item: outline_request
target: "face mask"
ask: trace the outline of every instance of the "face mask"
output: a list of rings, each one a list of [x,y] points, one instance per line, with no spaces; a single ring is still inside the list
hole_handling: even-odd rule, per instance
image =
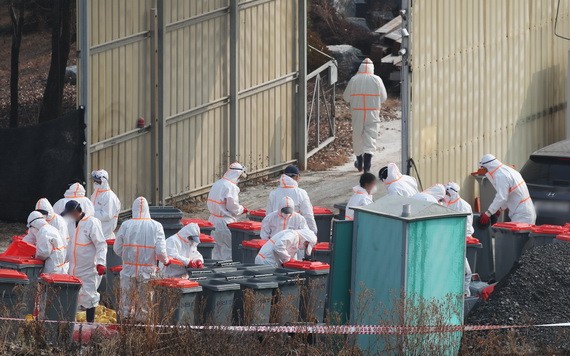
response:
[[[369,194],[372,195],[376,194],[377,192],[377,186],[373,186],[372,189],[371,189]]]

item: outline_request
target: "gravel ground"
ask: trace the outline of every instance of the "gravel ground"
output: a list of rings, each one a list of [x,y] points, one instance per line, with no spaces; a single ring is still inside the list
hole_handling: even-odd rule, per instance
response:
[[[467,323],[475,325],[531,325],[551,323],[560,323],[570,321],[570,259],[570,244],[552,244],[535,248],[524,254],[508,276],[503,279],[497,286],[494,292],[486,303],[481,304],[468,316]],[[529,353],[570,353],[570,328],[562,327],[543,328],[535,328],[521,329],[516,332],[516,343]],[[503,338],[502,342],[506,343],[509,338]]]

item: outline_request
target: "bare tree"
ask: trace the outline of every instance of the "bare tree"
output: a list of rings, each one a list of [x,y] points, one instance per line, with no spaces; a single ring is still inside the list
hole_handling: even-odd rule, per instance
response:
[[[17,0],[11,0],[9,10],[12,26],[11,62],[10,89],[10,119],[9,126],[13,128],[18,126],[19,92],[19,62],[22,33],[23,30],[25,13],[24,8],[24,4]]]
[[[39,122],[45,122],[56,118],[60,116],[62,112],[63,92],[66,66],[68,61],[71,42],[71,24],[72,20],[71,5],[71,0],[53,0],[52,29],[52,48],[50,68],[41,106],[39,116]]]

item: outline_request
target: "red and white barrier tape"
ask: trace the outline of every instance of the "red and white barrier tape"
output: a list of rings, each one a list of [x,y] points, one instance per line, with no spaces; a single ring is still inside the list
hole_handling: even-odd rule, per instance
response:
[[[314,334],[349,335],[361,334],[364,335],[392,335],[419,334],[480,331],[490,330],[513,329],[517,329],[537,327],[570,327],[570,322],[568,323],[562,323],[531,325],[454,325],[428,326],[391,326],[369,325],[295,325],[273,326],[254,325],[252,326],[203,326],[181,325],[163,325],[141,324],[100,324],[101,326],[110,327],[137,327],[166,328],[175,329],[173,328],[213,331],[253,332],[270,333],[291,333]],[[64,323],[75,324],[79,327],[82,325],[91,325],[86,323],[44,320],[38,322],[47,323]],[[36,321],[17,318],[6,318],[0,317],[0,320],[8,321],[29,322]]]

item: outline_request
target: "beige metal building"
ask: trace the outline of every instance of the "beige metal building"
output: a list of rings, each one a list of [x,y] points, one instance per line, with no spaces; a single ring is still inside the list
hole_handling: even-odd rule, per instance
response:
[[[79,74],[79,104],[86,106],[87,140],[87,170],[105,168],[110,172],[113,187],[126,206],[137,196],[142,195],[159,204],[171,198],[204,193],[233,160],[237,160],[246,165],[250,173],[261,173],[278,169],[297,159],[304,163],[306,155],[306,84],[306,0],[80,0],[78,4]],[[144,127],[137,128],[138,118],[144,118]]]
[[[463,193],[471,202],[476,185],[469,173],[476,170],[480,157],[486,153],[493,153],[504,161],[521,168],[530,153],[539,148],[565,138],[566,85],[570,41],[555,36],[555,28],[558,0],[423,0],[404,1],[404,7],[408,9],[405,24],[411,36],[405,39],[403,45],[407,50],[409,72],[403,74],[409,87],[404,86],[404,99],[410,99],[403,111],[409,110],[409,155],[404,149],[404,157],[409,156],[416,162],[424,187],[439,182],[454,180],[463,185]],[[570,0],[560,0],[557,33],[570,38]]]

